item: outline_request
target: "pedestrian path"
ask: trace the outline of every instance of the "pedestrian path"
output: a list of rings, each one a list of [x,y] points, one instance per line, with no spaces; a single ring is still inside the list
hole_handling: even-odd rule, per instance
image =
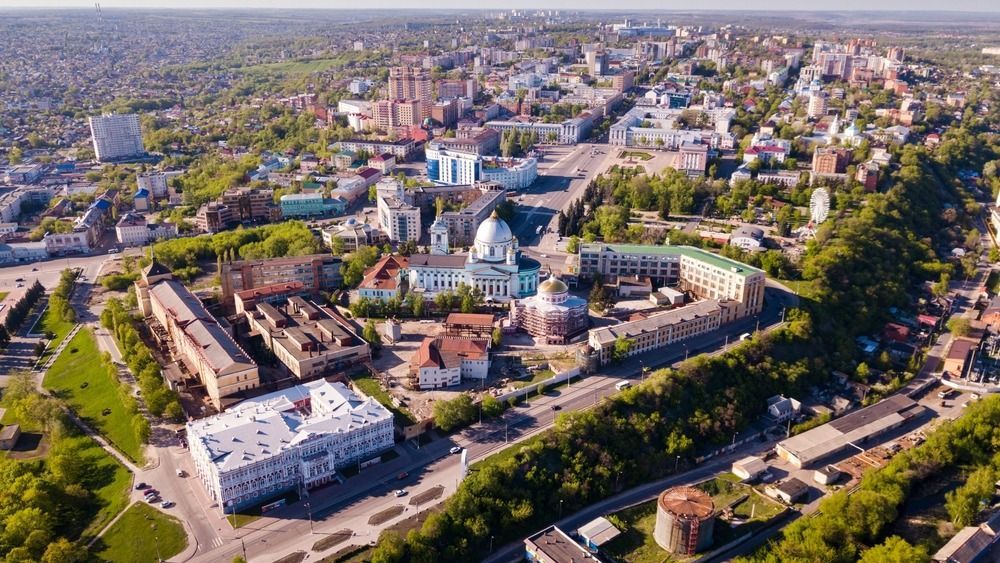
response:
[[[54,351],[49,355],[44,364],[40,366],[37,363],[33,371],[44,373],[49,369],[75,335],[78,333],[82,325],[77,323],[60,343]]]

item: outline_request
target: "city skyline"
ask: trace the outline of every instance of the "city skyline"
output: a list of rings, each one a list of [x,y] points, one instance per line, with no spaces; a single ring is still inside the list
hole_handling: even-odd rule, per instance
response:
[[[959,0],[949,3],[948,10],[941,10],[939,4],[927,1],[881,0],[875,3],[859,0],[828,1],[812,4],[808,10],[802,10],[801,3],[790,0],[779,0],[760,8],[755,8],[752,12],[785,12],[789,11],[812,12],[821,11],[844,12],[920,12],[959,13],[963,12],[1000,13],[1000,6],[989,6],[975,0]],[[274,5],[266,0],[213,0],[206,2],[191,0],[165,0],[152,8],[145,4],[134,0],[108,0],[100,3],[102,9],[135,9],[148,10],[171,9],[224,10],[233,9],[274,10]],[[683,2],[659,2],[652,0],[633,0],[623,5],[616,4],[613,11],[636,10],[655,12],[681,12],[748,11],[745,3],[734,0],[715,0],[703,3],[695,8]],[[558,10],[604,12],[612,11],[605,4],[594,1],[576,2],[569,0],[548,0],[542,4],[523,0],[496,1],[479,4],[474,10]],[[85,9],[94,7],[94,3],[87,0],[11,0],[0,9]],[[410,11],[469,10],[469,6],[461,0],[440,0],[432,8],[414,9],[410,4],[397,0],[381,0],[367,5],[365,9],[386,10],[406,9]],[[353,6],[337,6],[323,0],[292,0],[280,8],[336,11],[358,9]]]

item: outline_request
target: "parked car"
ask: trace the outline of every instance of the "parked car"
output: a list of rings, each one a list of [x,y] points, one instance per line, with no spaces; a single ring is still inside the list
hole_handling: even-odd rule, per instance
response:
[[[165,509],[173,507],[175,503],[171,501],[164,501],[161,503],[161,507]]]
[[[136,490],[140,490],[145,489],[149,487],[149,485],[144,482],[141,482],[137,484],[136,483],[135,488]]]
[[[454,446],[449,450],[451,454],[457,454],[461,452],[462,450],[462,448],[458,446]]]
[[[182,478],[186,477],[186,472],[182,469],[178,469],[180,468],[176,469],[176,473],[177,477]]]
[[[401,497],[406,495],[408,493],[404,490],[401,489],[397,490],[394,493],[396,497]]]
[[[150,504],[154,504],[158,502],[161,500],[159,496],[153,496],[149,497],[146,497],[146,502]]]

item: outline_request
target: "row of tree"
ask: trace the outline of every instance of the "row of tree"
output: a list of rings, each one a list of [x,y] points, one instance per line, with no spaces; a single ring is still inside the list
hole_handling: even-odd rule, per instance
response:
[[[49,314],[53,315],[58,319],[68,323],[74,323],[76,320],[76,313],[70,303],[71,295],[79,272],[74,269],[66,269],[61,272],[60,280],[49,299],[48,308]]]
[[[315,236],[302,221],[286,221],[279,223],[250,228],[243,227],[210,235],[172,239],[156,243],[153,248],[156,259],[174,271],[184,268],[197,268],[200,261],[216,258],[223,260],[256,259],[306,255],[320,252],[320,246]]]
[[[44,293],[44,287],[36,280],[28,289],[22,297],[11,306],[9,310],[3,326],[4,330],[4,334],[8,335],[7,341],[9,342],[9,334],[15,333],[22,325],[32,309]],[[5,341],[0,347],[6,346]]]
[[[110,298],[101,316],[101,324],[114,335],[120,347],[125,362],[135,377],[149,412],[154,416],[164,416],[176,422],[184,421],[184,415],[177,393],[167,387],[160,367],[149,348],[141,338],[135,326],[135,319],[118,298]],[[115,372],[117,378],[117,366],[112,366]]]

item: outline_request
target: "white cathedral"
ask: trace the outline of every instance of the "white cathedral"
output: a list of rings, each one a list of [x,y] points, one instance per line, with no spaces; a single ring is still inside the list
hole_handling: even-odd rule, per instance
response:
[[[431,294],[447,290],[454,291],[463,283],[482,292],[487,302],[506,302],[534,295],[537,291],[540,268],[539,262],[520,253],[518,243],[507,223],[494,213],[478,227],[473,245],[468,253],[449,254],[448,227],[439,216],[430,227],[431,249],[429,254],[413,254],[408,259],[408,279],[410,291],[424,292]]]

